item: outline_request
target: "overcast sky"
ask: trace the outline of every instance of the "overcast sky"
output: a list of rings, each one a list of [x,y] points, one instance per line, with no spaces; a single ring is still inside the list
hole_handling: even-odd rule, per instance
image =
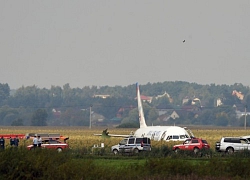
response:
[[[18,1],[0,0],[0,83],[8,83],[11,89],[27,86],[35,85],[41,88],[49,88],[53,85],[61,87],[68,82],[72,88],[96,85],[97,86],[113,86],[117,85],[126,86],[138,82],[142,84],[169,81],[181,81],[194,82],[200,84],[224,84],[231,85],[235,83],[241,83],[248,86],[250,82],[250,0],[212,0],[208,1],[198,0],[122,0],[98,0],[45,0],[41,1],[27,0]]]

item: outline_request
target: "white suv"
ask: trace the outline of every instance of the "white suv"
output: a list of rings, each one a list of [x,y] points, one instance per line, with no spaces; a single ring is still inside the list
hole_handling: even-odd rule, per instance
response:
[[[220,141],[221,142],[216,142],[216,148],[215,146],[216,151],[220,152],[224,152],[231,153],[242,150],[250,150],[250,143],[247,138],[241,137],[222,137]]]
[[[131,137],[127,138],[122,139],[118,145],[115,145],[111,147],[111,151],[115,154],[122,153],[134,153],[136,154],[140,152],[141,151],[151,151],[151,142],[149,138],[144,138]]]

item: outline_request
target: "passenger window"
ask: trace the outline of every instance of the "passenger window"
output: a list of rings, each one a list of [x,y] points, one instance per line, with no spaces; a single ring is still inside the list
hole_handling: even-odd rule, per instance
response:
[[[241,143],[240,139],[233,139],[233,143]]]
[[[247,141],[244,139],[242,139],[240,140],[242,144],[247,144]]]
[[[173,135],[173,139],[179,139],[179,136],[177,135]]]
[[[150,139],[146,138],[143,138],[143,143],[148,144],[149,143],[150,145]],[[148,140],[149,140],[149,141],[148,142]]]
[[[129,144],[134,144],[135,140],[134,137],[133,139],[129,139],[128,145]]]
[[[54,140],[50,140],[49,143],[50,144],[58,144],[58,142]]]
[[[136,144],[140,144],[143,140],[143,138],[136,138]]]
[[[197,138],[196,140],[192,140],[192,143],[198,143],[198,142]]]

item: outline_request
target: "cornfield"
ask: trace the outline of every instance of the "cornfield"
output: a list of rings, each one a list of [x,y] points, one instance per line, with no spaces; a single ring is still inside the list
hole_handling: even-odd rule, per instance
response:
[[[94,146],[101,146],[101,143],[105,143],[103,144],[108,148],[116,144],[118,144],[122,137],[118,137],[104,138],[101,136],[94,136],[94,134],[101,134],[105,127],[101,128],[94,128],[90,129],[87,127],[29,127],[25,126],[21,127],[12,127],[2,126],[0,129],[0,134],[15,134],[38,133],[57,133],[64,136],[69,137],[68,143],[71,149],[79,149],[86,148],[88,149]],[[245,130],[241,128],[221,128],[211,127],[207,128],[201,127],[191,127],[192,132],[196,136],[207,140],[211,147],[211,149],[215,149],[215,143],[220,140],[221,137],[226,136],[241,136],[250,135],[250,129]],[[137,129],[129,129],[111,128],[107,130],[111,134],[123,134],[125,135],[130,134],[131,131],[135,131]],[[152,147],[158,147],[164,145],[171,147],[176,144],[179,144],[179,142],[152,141]],[[20,145],[26,146],[32,143],[31,140],[20,140]],[[6,146],[8,146],[9,141],[6,141]]]

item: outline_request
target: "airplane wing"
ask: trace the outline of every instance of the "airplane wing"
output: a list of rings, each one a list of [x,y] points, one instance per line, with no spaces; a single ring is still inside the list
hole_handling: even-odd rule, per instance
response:
[[[115,134],[109,134],[106,136],[113,137],[129,137],[131,135],[127,135]],[[103,136],[103,134],[94,134],[94,136]]]
[[[130,135],[115,134],[109,134],[109,133],[106,128],[105,130],[103,130],[102,134],[94,134],[94,136],[98,136],[109,137],[128,137],[133,135],[133,134],[131,131]]]

